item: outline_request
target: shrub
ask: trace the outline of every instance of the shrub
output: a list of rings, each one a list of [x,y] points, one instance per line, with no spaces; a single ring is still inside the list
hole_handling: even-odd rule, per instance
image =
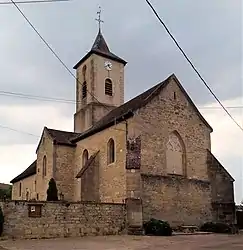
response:
[[[145,233],[146,235],[163,236],[171,236],[172,234],[172,228],[171,228],[169,223],[165,221],[159,220],[153,218],[149,221],[144,223],[144,227]]]
[[[230,234],[232,230],[231,229],[230,225],[226,224],[227,223],[215,222],[208,222],[204,224],[203,224],[200,229],[201,231],[206,232],[221,233]]]
[[[3,213],[1,207],[0,208],[0,237],[2,235],[3,231],[4,218]]]
[[[47,201],[58,201],[58,191],[57,189],[55,180],[52,177],[51,180],[49,182],[49,186],[47,192]]]

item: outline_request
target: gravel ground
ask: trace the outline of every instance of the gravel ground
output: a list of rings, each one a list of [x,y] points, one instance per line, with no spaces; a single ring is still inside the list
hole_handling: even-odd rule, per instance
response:
[[[52,249],[63,250],[134,250],[159,250],[163,249],[174,250],[208,250],[212,249],[219,250],[243,250],[243,235],[218,235],[212,234],[210,235],[196,235],[164,237],[132,236],[117,236],[95,237],[71,238],[59,239],[37,240],[0,241],[0,250],[48,250]]]

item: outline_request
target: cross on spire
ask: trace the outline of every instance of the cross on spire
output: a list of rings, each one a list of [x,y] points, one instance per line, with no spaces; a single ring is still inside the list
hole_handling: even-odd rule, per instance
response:
[[[103,22],[105,21],[101,20],[101,7],[99,7],[99,11],[97,12],[98,16],[98,20],[97,18],[95,19],[99,24],[99,32],[101,28],[101,23],[105,23]]]

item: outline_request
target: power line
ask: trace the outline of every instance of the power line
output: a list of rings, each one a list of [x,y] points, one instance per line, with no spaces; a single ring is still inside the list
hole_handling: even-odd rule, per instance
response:
[[[76,101],[72,99],[55,98],[53,97],[41,96],[28,94],[16,92],[4,91],[0,91],[0,96],[4,96],[21,98],[26,99],[43,101],[52,102],[64,103],[68,104],[72,104],[81,103],[81,101]],[[218,109],[222,109],[221,107],[209,106],[196,106],[200,109],[214,109],[212,110]],[[238,105],[234,106],[225,106],[225,108],[230,109],[243,109],[243,105]]]
[[[72,76],[78,81],[78,83],[82,85],[80,82],[67,66],[60,58],[56,53],[45,40],[34,26],[25,15],[13,0],[11,0],[12,4],[14,4],[17,9],[25,19],[32,28],[37,34],[44,43],[53,54],[63,66],[70,74]],[[46,100],[49,101],[53,101],[68,102],[72,102],[72,100],[59,99],[51,98],[50,98]],[[99,101],[93,94],[88,91],[86,91],[101,104],[103,105],[103,104],[99,102]],[[31,96],[24,96],[24,94],[20,95],[18,95],[24,98],[29,98],[30,100]],[[31,97],[37,99],[38,98],[43,98],[41,97],[39,96],[33,97],[34,96]],[[12,130],[17,131],[17,130],[9,128]],[[8,94],[6,93],[1,93],[6,95]],[[5,127],[3,126],[2,126],[0,127]],[[237,125],[239,126],[238,123]],[[43,100],[45,99],[41,99]],[[7,128],[6,126],[5,128]],[[29,134],[28,132],[27,134]],[[36,136],[35,134],[34,136]]]
[[[179,49],[190,65],[193,69],[204,84],[206,87],[217,101],[224,110],[237,126],[243,131],[243,128],[237,122],[224,106],[216,95],[211,89],[199,72],[193,64],[189,58],[178,43],[172,34],[163,21],[158,14],[155,9],[149,1],[150,0],[145,0],[149,6],[151,8],[153,12],[160,22],[164,27],[167,32],[174,42]]]
[[[35,32],[40,38],[43,42],[48,48],[57,59],[69,73],[81,86],[83,85],[76,77],[68,67],[61,59],[57,54],[51,47],[48,43],[38,31],[30,21],[25,15],[23,12],[13,0],[11,0],[11,1],[24,18]],[[87,91],[97,102],[103,106],[109,111],[109,109],[102,103],[87,89]]]
[[[29,1],[19,1],[14,3],[18,4],[30,4],[45,3],[49,3],[64,2],[68,2],[73,0],[38,0],[40,1],[36,0],[35,1],[33,0]],[[14,4],[11,2],[0,2],[0,5],[9,5]]]
[[[58,98],[49,97],[43,96],[32,95],[21,93],[5,91],[0,91],[0,95],[3,96],[14,97],[28,99],[44,101],[56,102],[67,103],[75,104],[78,102],[74,100],[73,100]]]
[[[38,137],[39,139],[39,136],[38,136],[34,134],[19,130],[11,128],[7,126],[0,125],[0,128],[11,130],[15,132],[16,132],[32,136],[37,138]],[[187,151],[186,154],[196,154],[194,153],[198,151],[196,150],[205,150],[205,148],[201,147],[197,147],[195,151]],[[149,134],[148,132],[144,131],[142,132],[145,134]],[[126,130],[118,129],[121,131],[127,132],[126,131]],[[140,124],[142,128],[146,129],[145,127]],[[154,127],[155,129],[158,127]]]
[[[1,128],[10,130],[16,132],[28,135],[32,136],[37,137],[39,138],[40,137],[34,134],[19,130],[6,126],[0,125]]]

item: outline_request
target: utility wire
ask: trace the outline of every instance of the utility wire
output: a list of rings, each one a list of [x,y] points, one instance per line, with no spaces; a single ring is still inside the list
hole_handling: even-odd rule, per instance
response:
[[[43,96],[27,94],[18,92],[4,91],[0,91],[0,96],[16,97],[19,98],[27,99],[40,101],[55,102],[71,104],[82,103],[82,101],[76,101],[72,99],[57,98],[53,97]],[[205,106],[196,106],[200,109],[221,109],[221,107]],[[226,106],[227,109],[243,109],[243,105],[236,105],[234,106]]]
[[[15,6],[17,9],[28,23],[31,27],[33,29],[43,42],[48,48],[57,59],[69,73],[74,79],[76,79],[81,86],[83,85],[76,77],[68,67],[61,59],[57,54],[51,47],[48,43],[38,31],[30,21],[25,15],[23,12],[13,0],[10,1],[15,5]],[[88,93],[100,104],[105,107],[109,112],[109,109],[94,96],[91,92],[87,90]]]
[[[32,4],[45,3],[49,3],[64,2],[68,2],[73,0],[38,0],[40,1],[36,0],[35,1],[33,0],[29,1],[19,1],[14,3],[19,4]],[[0,2],[0,5],[8,5],[13,4],[12,2]]]
[[[163,21],[160,17],[159,15],[153,6],[150,2],[149,0],[145,0],[149,6],[152,10],[153,12],[160,22],[164,27],[167,32],[174,42],[181,52],[193,69],[204,84],[206,87],[217,101],[223,109],[233,121],[243,132],[243,129],[239,124],[228,111],[224,106],[216,95],[211,89],[207,83],[201,75],[197,69],[193,64],[189,58],[178,43],[172,34]]]
[[[14,4],[17,9],[25,19],[28,23],[41,39],[44,43],[54,55],[63,66],[70,74],[72,76],[78,81],[78,83],[82,85],[76,77],[66,65],[60,58],[56,53],[45,40],[34,26],[25,15],[13,0],[11,0],[12,4]],[[61,101],[70,102],[71,100],[60,99],[56,99],[56,101]],[[18,130],[3,126],[0,125],[0,127],[5,128],[6,128],[19,132]],[[87,92],[92,96],[100,103],[99,100],[88,91]],[[26,134],[37,136],[26,132],[26,133],[24,132]],[[49,100],[55,100],[54,98],[49,98]],[[243,130],[238,124],[236,121],[234,122]],[[30,98],[30,96],[26,96],[26,98]],[[36,96],[35,98],[42,98],[37,96]],[[200,74],[198,72],[199,76],[200,78]],[[19,131],[20,132],[23,133],[23,131]],[[176,44],[178,43],[175,40]],[[189,62],[191,61],[188,58]],[[226,109],[227,113],[229,112]],[[222,105],[220,101],[221,107]],[[154,13],[158,14],[156,12]],[[6,93],[5,93],[6,95],[8,94]],[[149,3],[148,0],[147,2]],[[158,17],[159,19],[159,17],[157,14]],[[182,52],[184,53],[183,50]],[[192,64],[191,65],[194,67]],[[23,98],[23,93],[22,96]],[[216,99],[217,101],[217,96]],[[101,104],[103,105],[102,102]],[[225,110],[224,106],[223,107]],[[230,113],[229,115],[231,116]],[[234,121],[233,117],[232,118]],[[39,0],[38,2],[40,2]],[[33,96],[32,98],[34,98]]]
[[[0,128],[11,130],[15,132],[16,132],[28,135],[32,136],[37,137],[39,138],[40,137],[34,134],[19,130],[6,126],[0,125]]]
[[[42,96],[27,94],[16,92],[4,91],[0,91],[0,96],[14,97],[26,99],[42,101],[53,102],[63,103],[70,104],[82,103],[82,101],[76,101],[72,99],[55,98],[53,97]],[[221,107],[209,106],[196,106],[200,109],[222,109]],[[226,106],[227,109],[243,109],[243,105],[236,105],[234,106]]]

